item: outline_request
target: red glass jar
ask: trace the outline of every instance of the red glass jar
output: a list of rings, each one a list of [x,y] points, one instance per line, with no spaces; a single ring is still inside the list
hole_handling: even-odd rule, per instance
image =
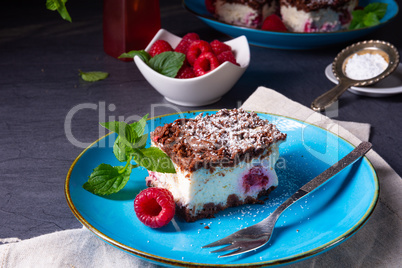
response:
[[[145,48],[157,32],[161,27],[160,16],[159,0],[104,0],[103,11],[103,33],[104,51],[109,55],[116,58],[125,52],[132,50],[140,50]]]

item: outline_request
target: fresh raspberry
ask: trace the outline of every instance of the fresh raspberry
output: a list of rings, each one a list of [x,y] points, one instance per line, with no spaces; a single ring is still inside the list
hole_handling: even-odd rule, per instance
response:
[[[219,61],[220,65],[221,64],[226,61],[228,61],[234,64],[239,66],[239,65],[236,60],[234,54],[233,55],[232,51],[225,51],[221,53],[217,56],[218,61]]]
[[[255,166],[248,171],[248,173],[243,176],[243,186],[245,193],[249,192],[251,188],[256,187],[261,188],[265,187],[268,183],[269,182],[269,178],[264,168],[260,166]]]
[[[183,79],[191,78],[195,77],[195,75],[192,67],[187,65],[188,66],[184,65],[183,66],[178,72],[176,76],[176,78]]]
[[[211,52],[204,52],[197,58],[194,64],[194,72],[196,76],[200,76],[205,74],[213,70],[219,66],[219,62],[216,56]]]
[[[213,52],[211,47],[209,43],[206,41],[200,40],[196,40],[195,42],[194,40],[188,49],[186,56],[187,54],[187,59],[191,66],[192,65],[193,66],[197,58],[203,53],[209,52]]]
[[[263,30],[281,32],[288,32],[288,31],[282,20],[281,21],[280,17],[275,14],[272,14],[265,19],[261,28]]]
[[[189,47],[193,41],[200,40],[198,34],[194,33],[189,33],[185,35],[175,49],[176,52],[179,52],[185,54],[187,53]]]
[[[140,192],[137,196],[134,201],[134,209],[137,216],[140,221],[147,226],[154,228],[158,228],[162,227],[166,225],[171,221],[174,216],[175,212],[175,205],[174,201],[173,196],[169,190],[162,188],[151,187],[144,190]]]
[[[219,41],[220,40],[215,40],[210,43],[212,49],[216,56],[217,55],[218,55],[225,51],[231,51],[231,47],[228,45],[224,43]]]
[[[186,54],[189,46],[190,46],[191,43],[182,40],[176,47],[174,50],[176,52],[177,52],[181,53]]]
[[[171,51],[173,51],[173,49],[169,43],[167,41],[163,40],[157,40],[151,47],[149,53],[152,56],[150,57],[154,57],[156,55],[160,54],[164,52]]]
[[[205,6],[208,12],[213,13],[211,14],[215,14],[215,4],[216,0],[205,0]]]
[[[187,33],[187,34],[183,36],[182,40],[188,41],[188,42],[192,43],[193,41],[200,40],[200,38],[198,34],[196,33]]]

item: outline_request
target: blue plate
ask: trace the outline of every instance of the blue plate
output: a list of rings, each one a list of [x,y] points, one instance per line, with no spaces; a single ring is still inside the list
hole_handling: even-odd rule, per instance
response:
[[[186,9],[197,16],[209,26],[232,37],[237,37],[242,35],[246,36],[250,44],[265,47],[287,49],[312,49],[345,42],[362,37],[383,26],[397,15],[399,9],[397,3],[393,0],[359,0],[359,6],[365,6],[370,3],[377,2],[387,3],[388,7],[385,16],[381,19],[380,24],[375,26],[361,29],[326,33],[287,33],[267,31],[237,26],[218,21],[206,9],[204,0],[183,0],[183,4]]]
[[[137,218],[133,209],[133,201],[136,195],[146,187],[145,180],[148,172],[140,167],[134,170],[126,187],[118,193],[104,197],[94,195],[81,188],[92,170],[101,163],[120,165],[113,153],[112,145],[116,137],[114,133],[101,138],[82,152],[73,163],[67,175],[65,186],[65,193],[69,207],[81,223],[106,242],[139,257],[152,261],[177,266],[266,266],[295,262],[321,253],[345,241],[364,225],[373,211],[378,200],[379,190],[378,180],[374,169],[367,158],[363,158],[337,175],[325,184],[287,209],[279,219],[269,244],[253,252],[229,258],[220,258],[202,246],[224,237],[240,229],[257,223],[269,215],[278,206],[303,185],[323,171],[353,149],[351,144],[335,135],[319,127],[293,119],[264,113],[258,113],[260,117],[270,120],[282,131],[288,134],[287,140],[280,147],[280,158],[277,163],[276,168],[280,184],[270,195],[265,204],[247,205],[228,209],[217,214],[216,218],[199,220],[192,223],[188,223],[176,216],[168,225],[159,229],[152,229],[142,224]],[[153,118],[148,121],[148,131],[182,117],[193,117],[201,111],[169,115]],[[207,113],[214,113],[217,111],[203,111]]]

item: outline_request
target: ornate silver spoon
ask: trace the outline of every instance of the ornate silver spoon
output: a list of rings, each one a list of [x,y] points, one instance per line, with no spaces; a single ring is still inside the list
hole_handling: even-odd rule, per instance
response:
[[[399,54],[396,48],[391,44],[383,41],[375,40],[368,41],[362,41],[347,47],[340,52],[336,57],[332,65],[332,70],[339,83],[332,89],[328,91],[314,100],[311,105],[311,108],[316,111],[323,111],[332,104],[337,101],[340,96],[349,88],[353,86],[365,86],[373,84],[385,78],[395,70],[399,63]],[[360,80],[353,79],[348,76],[345,71],[347,63],[355,54],[360,55],[368,54],[377,54],[383,57],[388,64],[385,70],[381,73],[368,79]]]

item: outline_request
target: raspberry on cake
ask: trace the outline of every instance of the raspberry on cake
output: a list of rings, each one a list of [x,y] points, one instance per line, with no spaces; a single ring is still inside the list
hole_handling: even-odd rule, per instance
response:
[[[253,112],[247,112],[242,109],[223,109],[214,114],[205,116],[201,114],[192,119],[179,119],[162,127],[158,127],[151,134],[152,145],[160,148],[171,158],[176,170],[176,174],[170,174],[150,172],[146,180],[147,186],[164,188],[169,190],[173,195],[176,206],[176,212],[189,222],[204,218],[214,217],[214,214],[227,208],[244,204],[262,203],[258,198],[271,192],[278,184],[278,179],[274,169],[274,165],[279,157],[279,144],[286,139],[286,134],[280,132],[276,126],[261,118]]]
[[[348,28],[352,19],[351,13],[358,4],[358,0],[280,0],[280,12],[282,19],[288,30],[295,32],[330,32],[343,30]]]
[[[235,25],[248,27],[252,28],[256,28],[261,27],[263,20],[267,17],[272,14],[276,12],[277,5],[275,0],[216,0],[215,4],[214,9],[209,8],[210,11],[214,11],[214,15],[221,21],[231,24]]]

